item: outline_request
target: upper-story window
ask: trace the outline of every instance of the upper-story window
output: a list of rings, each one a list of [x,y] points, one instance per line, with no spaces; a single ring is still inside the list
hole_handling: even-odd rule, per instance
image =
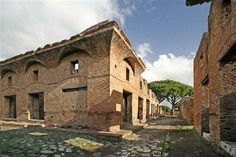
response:
[[[130,72],[128,68],[126,68],[126,80],[129,81],[130,79]]]
[[[8,78],[8,86],[11,86],[12,84],[12,77],[10,75]]]
[[[142,81],[140,81],[140,89],[144,88],[142,86]]]
[[[203,62],[203,54],[201,54],[200,57],[200,68],[202,68],[204,63]]]
[[[71,64],[71,74],[77,74],[79,69],[79,62],[77,59],[76,61],[72,61]]]
[[[229,16],[231,12],[231,0],[223,0],[222,3],[222,14],[224,19],[227,19],[228,15]]]
[[[33,81],[38,81],[38,70],[34,70],[33,73]]]

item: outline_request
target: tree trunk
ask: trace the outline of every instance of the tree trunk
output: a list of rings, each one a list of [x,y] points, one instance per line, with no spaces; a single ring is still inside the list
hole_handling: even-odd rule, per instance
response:
[[[174,117],[174,114],[175,104],[172,104],[172,114]]]

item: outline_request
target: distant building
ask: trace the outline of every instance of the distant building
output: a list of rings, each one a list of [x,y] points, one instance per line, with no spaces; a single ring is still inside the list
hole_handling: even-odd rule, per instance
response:
[[[31,122],[42,123],[48,126],[69,127],[74,127],[81,126],[93,129],[108,131],[116,131],[126,123],[133,124],[145,122],[149,116],[156,112],[156,107],[158,103],[155,95],[147,86],[147,81],[142,78],[141,73],[145,70],[145,65],[133,50],[129,41],[115,21],[104,21],[87,29],[81,33],[72,37],[68,40],[45,45],[43,48],[39,48],[35,51],[30,51],[0,62],[0,119],[4,121]]]

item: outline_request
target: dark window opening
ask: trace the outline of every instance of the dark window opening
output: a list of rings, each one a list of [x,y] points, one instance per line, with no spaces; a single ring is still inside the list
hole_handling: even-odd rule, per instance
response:
[[[222,5],[230,5],[231,4],[231,0],[223,0]]]
[[[231,62],[235,62],[236,60],[236,52],[235,54],[236,50],[236,43],[234,43],[234,44],[224,56],[219,60],[220,64],[220,66],[222,66]]]
[[[129,81],[130,77],[130,72],[128,68],[126,68],[126,80]]]
[[[13,96],[9,96],[5,97],[7,101],[9,110],[8,111],[8,118],[16,118],[17,117],[16,110],[16,96],[15,95]]]
[[[142,89],[142,81],[140,81],[140,89]]]
[[[68,88],[62,89],[62,92],[71,92],[82,91],[86,91],[87,90],[87,86],[82,86],[82,87]]]
[[[33,71],[33,81],[37,81],[38,79],[38,70],[34,70],[36,71]]]
[[[8,86],[11,86],[12,84],[12,77],[10,75],[8,78]]]
[[[44,118],[44,94],[42,93],[35,93],[33,94],[28,94],[30,95],[31,103],[29,107],[30,113],[30,118],[33,119],[38,119],[43,120]]]
[[[236,108],[236,92],[233,92],[221,98],[220,99],[220,133],[220,137],[221,141],[225,141],[234,142],[236,141],[236,133],[235,135],[236,127],[236,120],[235,116]]]
[[[79,70],[79,62],[77,59],[76,61],[72,61],[71,64],[71,74],[77,74]]]
[[[202,83],[202,86],[207,86],[209,82],[209,78],[208,73],[204,79],[203,79],[201,83]]]
[[[222,5],[222,13],[225,19],[226,18],[227,18],[231,12],[231,0],[223,0]]]

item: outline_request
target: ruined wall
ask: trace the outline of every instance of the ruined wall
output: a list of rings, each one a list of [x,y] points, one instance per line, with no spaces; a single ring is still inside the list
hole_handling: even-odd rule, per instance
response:
[[[187,120],[189,124],[194,124],[194,102],[193,97],[185,97],[181,99],[180,106],[180,111],[181,117]]]
[[[236,42],[236,0],[226,1],[220,0],[218,1],[212,1],[211,6],[210,13],[208,21],[209,25],[208,30],[208,39],[207,48],[200,47],[195,58],[194,69],[195,67],[194,74],[194,91],[194,101],[196,106],[195,115],[201,114],[201,108],[202,104],[209,104],[207,107],[209,106],[209,131],[212,138],[217,141],[221,141],[221,135],[224,131],[221,126],[221,99],[226,96],[236,91],[235,76],[235,50],[232,50]],[[205,79],[204,73],[199,72],[200,55],[202,51],[205,51],[208,59],[207,64],[202,64],[207,70],[208,80],[206,84]],[[202,132],[201,125],[204,126],[204,124],[201,120],[202,116],[195,116],[196,118],[195,126],[197,126],[197,130],[201,133]],[[221,62],[224,57],[228,58],[226,64]],[[208,101],[205,100],[204,95],[208,95]],[[204,114],[208,112],[204,110]],[[230,121],[224,122],[229,123]]]
[[[202,39],[197,53],[194,59],[194,125],[196,129],[199,133],[202,133],[203,128],[202,124],[207,123],[207,119],[203,117],[206,117],[201,113],[205,113],[205,112],[209,107],[208,98],[209,94],[208,89],[208,84],[209,80],[208,75],[208,41],[209,43],[208,33],[204,33]]]

